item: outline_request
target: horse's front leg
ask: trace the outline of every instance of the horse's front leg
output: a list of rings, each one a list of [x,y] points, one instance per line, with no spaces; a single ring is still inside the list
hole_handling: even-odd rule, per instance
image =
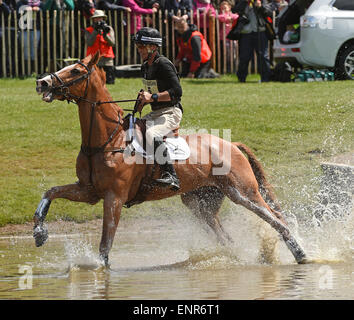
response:
[[[51,203],[54,199],[58,198],[62,198],[67,199],[71,201],[84,202],[94,204],[98,202],[99,198],[93,193],[91,189],[78,183],[74,183],[76,184],[72,184],[61,186],[57,186],[52,188],[46,192],[40,202],[34,215],[34,230],[33,235],[35,239],[35,243],[37,247],[42,246],[48,238],[48,233],[47,229],[43,224],[49,209]]]
[[[99,251],[101,259],[103,260],[106,266],[108,266],[108,256],[113,243],[114,238],[119,221],[122,208],[126,200],[126,196],[118,195],[112,191],[106,193],[104,200],[104,206],[103,227],[102,234]]]

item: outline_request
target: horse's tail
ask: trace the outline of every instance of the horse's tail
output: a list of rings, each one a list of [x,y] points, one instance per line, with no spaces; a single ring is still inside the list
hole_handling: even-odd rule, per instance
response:
[[[259,185],[259,190],[262,196],[268,205],[274,210],[281,211],[280,205],[279,205],[274,192],[273,188],[266,178],[265,172],[261,164],[257,159],[254,153],[246,145],[239,142],[232,142],[236,147],[247,155],[250,164],[257,181]]]

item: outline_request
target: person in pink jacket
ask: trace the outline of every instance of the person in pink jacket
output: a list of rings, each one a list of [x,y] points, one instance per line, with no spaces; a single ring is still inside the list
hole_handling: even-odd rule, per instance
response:
[[[231,5],[229,1],[222,1],[219,7],[220,11],[218,15],[218,19],[220,23],[220,39],[223,40],[225,35],[225,38],[232,28],[233,23],[238,19],[239,15],[235,13],[232,13],[231,9]],[[225,34],[224,32],[224,24],[225,26]]]
[[[122,6],[131,8],[131,18],[132,16],[131,23],[131,28],[130,32],[131,34],[135,34],[138,30],[140,30],[142,26],[141,15],[146,14],[151,14],[157,12],[158,8],[154,6],[152,9],[147,9],[143,8],[134,0],[122,0]],[[134,14],[135,16],[135,21],[134,18]]]
[[[210,0],[197,0],[193,1],[193,12],[194,10],[193,18],[193,22],[196,26],[198,24],[197,19],[197,10],[199,13],[199,25],[201,30],[203,30],[208,27],[209,18],[210,14],[211,16],[215,16],[215,9],[213,5]],[[204,16],[206,16],[206,20],[204,23]]]
[[[231,63],[235,68],[236,55],[236,51],[235,53],[236,47],[236,41],[232,41],[226,38],[227,34],[229,33],[233,25],[237,20],[240,15],[232,13],[231,8],[231,4],[228,0],[223,0],[219,6],[220,12],[217,18],[219,19],[220,25],[219,37],[220,37],[221,61],[221,69],[229,74],[231,71]],[[233,45],[230,43],[233,42]]]

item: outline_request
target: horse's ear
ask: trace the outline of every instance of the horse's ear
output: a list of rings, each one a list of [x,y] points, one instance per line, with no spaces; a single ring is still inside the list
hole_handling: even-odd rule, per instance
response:
[[[91,59],[88,64],[89,67],[93,67],[91,66],[96,65],[99,60],[101,56],[99,51],[96,52],[96,53]]]

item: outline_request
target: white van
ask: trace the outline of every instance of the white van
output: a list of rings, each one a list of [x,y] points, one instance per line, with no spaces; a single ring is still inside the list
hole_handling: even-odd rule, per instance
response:
[[[308,66],[318,68],[325,68],[332,69],[335,73],[337,79],[354,79],[354,0],[291,0],[288,7],[279,13],[276,23],[277,38],[274,42],[274,58],[276,62],[287,61],[294,66]]]

